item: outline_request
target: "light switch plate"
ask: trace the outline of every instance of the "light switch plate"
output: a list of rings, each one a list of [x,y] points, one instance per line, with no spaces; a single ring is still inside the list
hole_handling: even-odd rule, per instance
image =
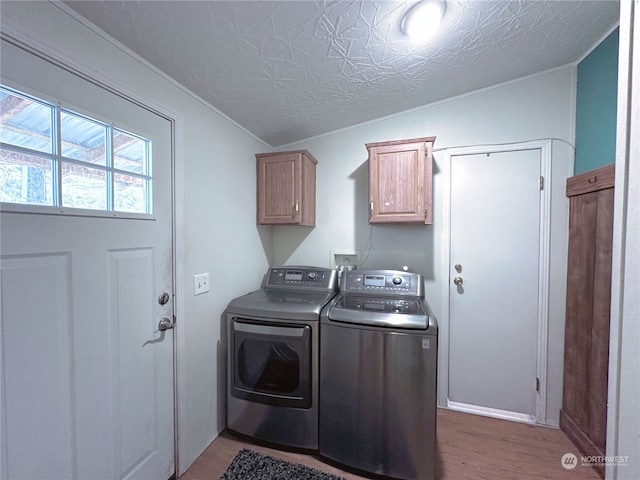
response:
[[[198,295],[209,292],[210,288],[209,287],[209,272],[194,275],[194,295]]]

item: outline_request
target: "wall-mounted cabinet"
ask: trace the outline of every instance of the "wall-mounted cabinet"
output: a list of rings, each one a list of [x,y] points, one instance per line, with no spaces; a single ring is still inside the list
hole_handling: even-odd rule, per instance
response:
[[[432,151],[435,137],[419,138],[366,144],[369,154],[369,176],[370,212],[369,223],[374,224],[395,223],[432,224]]]
[[[315,226],[316,216],[316,159],[306,150],[256,154],[257,166],[257,223],[271,225],[283,224]]]

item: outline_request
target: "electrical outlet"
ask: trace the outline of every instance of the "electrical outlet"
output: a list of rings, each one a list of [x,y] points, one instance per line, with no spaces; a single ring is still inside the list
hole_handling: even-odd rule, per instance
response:
[[[193,276],[194,282],[194,295],[198,295],[209,292],[210,288],[209,287],[209,272],[205,273],[199,274]]]

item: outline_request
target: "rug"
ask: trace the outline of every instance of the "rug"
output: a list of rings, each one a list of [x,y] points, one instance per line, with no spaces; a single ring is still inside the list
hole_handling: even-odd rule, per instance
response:
[[[299,464],[292,463],[278,459],[247,449],[242,449],[235,457],[224,474],[220,478],[220,480],[332,480],[346,480],[343,478],[330,474]]]

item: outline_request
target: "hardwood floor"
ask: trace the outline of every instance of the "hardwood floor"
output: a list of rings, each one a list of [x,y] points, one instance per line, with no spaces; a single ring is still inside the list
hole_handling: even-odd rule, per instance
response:
[[[443,480],[549,479],[567,480],[599,480],[599,476],[591,467],[580,465],[580,454],[563,432],[557,429],[511,422],[446,410],[438,409],[437,431],[437,478]],[[302,464],[352,480],[372,478],[367,476],[360,476],[327,463],[317,456],[279,450],[247,442],[224,431],[205,451],[180,480],[204,480],[219,479],[238,451],[243,448],[249,448],[277,458]],[[561,458],[566,452],[576,454],[578,464],[572,471],[562,467]]]

